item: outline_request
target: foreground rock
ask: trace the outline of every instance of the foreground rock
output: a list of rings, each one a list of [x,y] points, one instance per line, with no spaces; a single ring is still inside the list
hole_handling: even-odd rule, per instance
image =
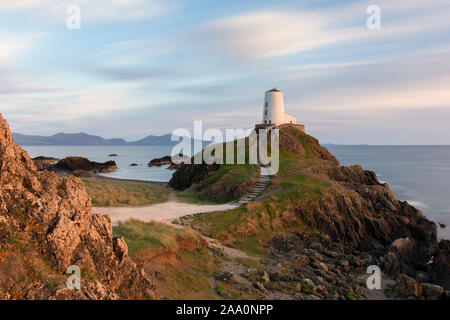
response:
[[[109,217],[92,214],[90,200],[81,181],[75,177],[62,178],[55,173],[47,171],[39,172],[27,153],[14,143],[9,127],[0,114],[0,244],[0,299],[112,299],[132,297],[149,297],[153,295],[152,285],[129,257],[127,246],[122,238],[113,238],[111,225]],[[71,264],[81,269],[81,290],[70,290],[66,285],[67,276],[66,271]]]

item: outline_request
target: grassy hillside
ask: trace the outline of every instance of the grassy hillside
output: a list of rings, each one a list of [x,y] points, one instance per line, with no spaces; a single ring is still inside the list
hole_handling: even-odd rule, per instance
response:
[[[240,150],[236,141],[234,147],[234,164],[226,164],[227,161],[222,160],[223,164],[205,165],[207,164],[198,164],[184,165],[177,171],[169,184],[177,190],[182,190],[183,192],[179,193],[179,197],[184,200],[190,202],[217,203],[224,203],[236,200],[252,190],[256,182],[259,175],[259,171],[257,166],[253,164],[249,164],[249,158],[248,139],[245,139],[245,164],[237,164],[237,155]],[[215,145],[223,148],[223,159],[226,159],[227,155],[225,144]],[[220,156],[216,155],[216,162],[219,162],[218,157]]]
[[[90,197],[94,207],[101,207],[133,205],[147,205],[161,203],[169,200],[170,195],[170,191],[166,188],[155,185],[151,185],[146,183],[122,181],[117,181],[104,179],[90,178],[83,178],[82,180]]]
[[[249,293],[242,297],[241,286],[237,284],[233,285],[216,279],[216,276],[220,270],[220,266],[224,258],[222,254],[208,249],[206,244],[199,234],[189,229],[180,229],[156,222],[146,223],[134,220],[130,220],[113,228],[114,235],[124,237],[128,245],[130,254],[138,266],[142,267],[155,285],[157,292],[165,299],[196,299],[257,298],[261,297],[256,293]],[[247,288],[248,292],[252,290]]]
[[[227,244],[254,255],[263,255],[267,253],[265,245],[268,239],[274,232],[289,231],[306,231],[306,226],[302,220],[301,213],[295,209],[301,207],[305,210],[313,210],[317,207],[325,192],[332,187],[332,183],[327,175],[320,172],[320,166],[328,161],[337,162],[334,157],[319,145],[316,139],[300,132],[295,128],[286,127],[280,130],[280,168],[278,174],[272,177],[271,183],[260,197],[258,202],[250,203],[243,207],[228,211],[198,214],[194,216],[182,218],[182,222],[193,226],[207,236],[223,240]],[[213,175],[206,180],[210,187],[220,180]]]

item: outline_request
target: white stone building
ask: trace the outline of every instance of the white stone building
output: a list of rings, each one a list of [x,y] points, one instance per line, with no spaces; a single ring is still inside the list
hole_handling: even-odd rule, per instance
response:
[[[295,116],[290,115],[285,112],[284,104],[284,100],[283,93],[275,88],[270,90],[265,93],[265,97],[263,109],[263,114],[262,123],[254,125],[257,132],[261,129],[266,129],[276,127],[283,125],[294,126],[306,134],[305,126],[297,123]]]
[[[265,96],[263,112],[263,119],[262,124],[273,125],[278,126],[282,124],[296,124],[296,118],[293,116],[285,113],[284,100],[283,93],[275,88],[270,90],[265,93]]]

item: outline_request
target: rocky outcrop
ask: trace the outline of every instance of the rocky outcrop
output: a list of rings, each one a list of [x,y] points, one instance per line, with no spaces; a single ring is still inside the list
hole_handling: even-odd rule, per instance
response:
[[[345,277],[345,281],[357,279],[358,274],[352,272],[358,269],[360,274],[367,272],[361,267],[376,264],[390,280],[399,282],[400,291],[392,290],[392,294],[404,297],[424,298],[443,297],[449,289],[450,260],[450,241],[437,242],[437,227],[418,210],[404,201],[398,201],[387,184],[380,183],[374,172],[365,170],[359,165],[344,167],[314,138],[289,125],[284,125],[280,128],[280,140],[281,158],[285,167],[282,172],[272,178],[271,184],[260,198],[261,203],[248,204],[245,210],[248,217],[240,216],[242,220],[233,222],[227,229],[216,236],[232,243],[236,239],[245,238],[247,234],[265,239],[264,244],[271,252],[266,265],[274,264],[268,271],[271,278],[281,286],[286,282],[299,281],[297,298],[309,299],[326,298],[352,299],[363,294],[355,292],[357,285],[350,286],[344,281],[335,281],[335,277]],[[200,185],[206,181],[214,181],[207,187],[211,189],[217,184],[217,180],[209,178],[217,167],[202,165],[182,166],[174,175],[171,184],[176,188],[184,189],[195,183]],[[318,289],[320,283],[326,287],[331,284],[337,288],[337,292],[330,295]],[[304,278],[314,281],[316,287],[310,288]],[[428,295],[422,292],[427,288]]]
[[[135,265],[129,257],[127,247],[122,238],[113,238],[110,218],[92,214],[90,200],[81,181],[75,177],[62,178],[53,172],[47,171],[39,172],[27,153],[14,143],[9,127],[0,114],[0,241],[1,245],[0,254],[0,298],[9,299],[111,299],[152,295],[152,285],[145,276]],[[66,269],[72,265],[79,267],[81,271],[81,290],[72,290],[66,287]],[[8,256],[12,260],[4,260]]]
[[[433,258],[433,263],[429,264],[429,269],[432,278],[434,282],[442,286],[447,290],[450,290],[450,240],[441,240],[438,246],[436,254]]]
[[[48,170],[48,169],[52,164],[56,163],[59,159],[57,158],[41,156],[39,156],[32,159],[34,163],[38,170],[42,171],[43,170]]]
[[[336,157],[331,154],[326,148],[320,145],[319,141],[315,138],[305,133],[297,127],[287,124],[285,124],[278,127],[280,134],[280,140],[279,144],[281,149],[288,151],[302,158],[315,158],[319,159],[324,160],[335,165],[339,165],[339,162]]]
[[[168,185],[176,190],[184,190],[188,188],[193,184],[201,182],[212,173],[220,169],[221,164],[214,164],[210,165],[204,164],[182,164],[173,175]]]
[[[116,162],[111,160],[103,163],[95,162],[82,157],[68,157],[58,161],[55,165],[50,166],[49,170],[57,172],[70,173],[79,172],[102,173],[106,173],[115,171],[118,168]]]

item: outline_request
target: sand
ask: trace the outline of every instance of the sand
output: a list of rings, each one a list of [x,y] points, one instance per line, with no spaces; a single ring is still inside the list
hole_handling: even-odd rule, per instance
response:
[[[175,219],[183,216],[206,212],[221,211],[228,210],[236,208],[236,205],[231,204],[217,205],[204,205],[183,203],[172,200],[164,203],[146,206],[126,207],[96,207],[92,208],[93,213],[98,214],[106,215],[110,216],[113,225],[117,225],[118,221],[125,221],[132,218],[146,222],[155,221],[169,223]]]

